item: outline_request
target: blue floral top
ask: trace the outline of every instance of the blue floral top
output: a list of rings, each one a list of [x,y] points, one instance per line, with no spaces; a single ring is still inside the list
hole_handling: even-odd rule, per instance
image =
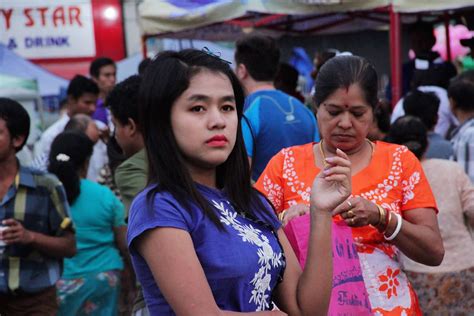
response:
[[[142,285],[147,306],[152,315],[175,315],[160,291],[145,260],[135,249],[133,241],[147,230],[159,227],[170,227],[186,230],[191,235],[196,253],[200,261],[217,304],[223,310],[245,312],[268,310],[272,308],[271,299],[273,290],[277,284],[285,266],[284,254],[275,233],[281,225],[266,201],[262,199],[268,208],[266,212],[256,212],[258,218],[251,220],[237,212],[222,191],[196,184],[199,191],[212,205],[225,229],[221,231],[203,212],[197,205],[192,204],[190,211],[186,209],[168,192],[162,192],[156,195],[151,210],[147,198],[147,194],[151,188],[150,186],[138,195],[131,206],[128,230],[128,243],[136,275]]]

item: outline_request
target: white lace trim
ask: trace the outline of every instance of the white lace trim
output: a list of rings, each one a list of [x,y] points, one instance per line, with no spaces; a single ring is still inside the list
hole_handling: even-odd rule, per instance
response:
[[[270,285],[272,276],[270,270],[283,266],[284,262],[282,253],[275,253],[272,248],[267,237],[258,229],[254,228],[251,224],[242,224],[237,218],[237,212],[228,209],[223,202],[217,202],[212,200],[213,205],[221,214],[220,221],[226,225],[231,227],[237,231],[243,242],[247,242],[258,247],[257,254],[259,258],[258,263],[260,267],[258,271],[250,282],[254,287],[251,293],[252,294],[249,303],[256,303],[256,311],[260,311],[267,310],[270,306],[270,289],[271,291]]]

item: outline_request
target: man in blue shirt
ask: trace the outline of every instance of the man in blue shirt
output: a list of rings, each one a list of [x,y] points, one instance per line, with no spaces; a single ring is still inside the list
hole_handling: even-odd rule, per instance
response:
[[[256,181],[271,158],[283,148],[307,143],[319,140],[319,134],[315,117],[311,111],[297,99],[281,91],[275,89],[273,82],[277,72],[280,56],[280,52],[275,40],[270,37],[258,35],[248,35],[238,40],[236,44],[235,60],[236,64],[236,73],[247,94],[244,110],[244,118],[242,122],[242,130],[248,155],[252,166],[252,179]]]
[[[21,166],[15,155],[24,145],[29,134],[30,120],[27,111],[17,102],[6,98],[0,98],[0,315],[55,315],[58,308],[55,283],[61,277],[63,258],[74,256],[76,252],[75,239],[69,214],[69,208],[64,189],[60,181],[51,174]]]

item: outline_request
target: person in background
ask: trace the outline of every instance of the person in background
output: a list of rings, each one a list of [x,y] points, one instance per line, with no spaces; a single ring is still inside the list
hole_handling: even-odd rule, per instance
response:
[[[63,258],[75,256],[76,250],[74,232],[69,215],[69,207],[63,185],[54,175],[22,166],[16,158],[16,153],[25,145],[30,129],[30,119],[26,110],[16,101],[0,97],[0,314],[24,316],[31,315],[55,315],[58,308],[56,297],[55,284],[61,275]]]
[[[118,144],[122,150],[126,159],[115,169],[115,182],[120,192],[125,208],[127,217],[132,202],[136,195],[145,188],[147,182],[148,166],[142,133],[138,121],[138,94],[140,85],[142,80],[141,76],[135,75],[128,78],[116,85],[109,95],[106,101],[106,106],[110,108],[115,129],[115,137]],[[133,315],[149,316],[140,286],[139,286],[137,296],[133,305]]]
[[[115,62],[111,59],[106,57],[99,57],[92,61],[90,65],[89,72],[91,78],[92,78],[99,88],[99,94],[97,102],[97,106],[95,111],[92,116],[96,120],[100,121],[106,125],[104,126],[110,126],[110,121],[109,114],[104,104],[106,98],[115,85],[116,81],[116,71],[117,71]]]
[[[134,75],[117,84],[110,94],[106,101],[106,106],[110,108],[115,129],[115,137],[126,158],[124,162],[119,165],[115,171],[115,180],[121,194],[127,213],[130,206],[137,193],[144,189],[146,185],[148,168],[146,158],[142,133],[138,120],[138,92],[142,80],[140,76]]]
[[[454,158],[462,167],[469,176],[472,182],[474,182],[474,82],[469,81],[467,80],[459,79],[452,82],[448,90],[448,94],[452,112],[460,122],[460,126],[452,132],[451,142],[452,142],[454,153]]]
[[[99,90],[95,82],[81,75],[77,75],[70,81],[67,91],[68,107],[68,113],[62,117],[48,128],[42,135],[35,147],[35,159],[32,164],[33,167],[42,170],[47,170],[48,160],[50,149],[52,142],[57,135],[64,131],[64,128],[71,118],[77,114],[84,114],[90,116],[95,112],[97,99],[99,94]],[[88,172],[88,180],[97,181],[100,169],[107,163],[106,149],[107,131],[104,134],[103,129],[108,130],[102,122],[95,120],[95,123],[100,131],[101,139],[95,145]]]
[[[403,64],[402,69],[402,95],[406,95],[410,91],[422,85],[428,85],[423,83],[431,82],[429,85],[440,87],[446,90],[449,84],[449,80],[457,75],[457,70],[453,63],[443,60],[438,52],[433,51],[433,47],[436,43],[436,37],[435,37],[432,23],[421,21],[409,25],[410,47],[415,54],[415,58]],[[391,88],[391,84],[389,83],[386,90],[386,96],[389,101],[392,101]],[[404,114],[403,113],[392,119],[392,122]],[[445,134],[438,130],[437,132],[444,136]],[[440,120],[444,119],[440,114]],[[440,97],[442,103],[443,99]]]
[[[414,90],[405,97],[403,102],[403,106],[405,114],[420,118],[425,125],[428,131],[428,137],[429,143],[427,151],[425,155],[428,158],[452,159],[453,155],[453,149],[451,143],[445,139],[439,134],[434,131],[436,125],[438,120],[439,103],[440,103],[439,99],[434,93],[428,92],[423,92],[419,90]]]
[[[386,102],[379,101],[379,103],[375,107],[373,111],[373,115],[374,119],[369,130],[367,137],[370,141],[384,140],[384,139],[390,128],[390,104]]]
[[[236,74],[244,88],[247,95],[245,102],[242,126],[245,144],[252,168],[252,179],[256,180],[272,156],[285,147],[306,143],[319,140],[319,134],[314,114],[303,104],[295,98],[281,91],[276,90],[273,83],[278,69],[280,51],[275,40],[270,37],[258,35],[248,35],[239,39],[236,43],[235,59],[236,63]]]
[[[427,130],[421,120],[412,116],[405,116],[398,119],[393,125],[388,136],[388,142],[404,145],[414,153],[420,160],[436,200],[439,209],[438,218],[439,227],[445,250],[445,255],[440,267],[431,267],[415,262],[404,255],[401,256],[401,262],[417,294],[421,309],[426,315],[468,315],[474,311],[474,293],[473,289],[474,279],[474,240],[469,232],[474,228],[474,188],[469,178],[458,164],[452,161],[437,159],[429,159],[426,155],[429,139]]]
[[[462,58],[461,59],[461,64],[462,70],[463,72],[468,71],[474,71],[474,37],[472,37],[468,39],[461,39],[460,41],[461,45],[469,48],[470,50],[468,54]]]
[[[373,313],[384,315],[421,315],[415,294],[400,267],[397,254],[402,252],[416,261],[433,266],[440,265],[444,254],[443,246],[437,223],[436,204],[421,166],[416,157],[404,147],[379,141],[371,142],[366,138],[373,120],[373,109],[378,103],[378,78],[374,67],[364,58],[356,56],[336,56],[325,63],[318,74],[314,98],[322,140],[318,143],[313,143],[285,148],[272,158],[255,185],[273,204],[284,224],[293,218],[309,212],[310,197],[324,194],[311,187],[312,178],[321,171],[328,175],[333,173],[328,170],[327,159],[337,156],[338,149],[346,152],[351,162],[352,196],[333,209],[334,222],[344,221],[351,227],[361,266],[363,278],[368,294]]]
[[[276,89],[282,91],[287,94],[294,97],[304,104],[305,101],[304,96],[297,90],[299,73],[294,67],[287,63],[280,63],[278,67],[278,71],[274,80],[274,85]]]
[[[137,276],[143,286],[145,299],[151,315],[256,315],[327,315],[330,289],[332,280],[331,209],[348,197],[351,186],[349,179],[350,169],[346,156],[342,151],[330,162],[334,177],[327,177],[320,173],[313,181],[315,190],[321,193],[320,198],[311,197],[312,229],[306,268],[302,271],[270,204],[251,186],[249,165],[240,126],[244,102],[244,93],[238,79],[228,64],[212,54],[197,50],[183,50],[179,52],[165,51],[157,55],[145,73],[139,94],[139,113],[149,166],[149,186],[136,197],[130,210],[128,232],[128,243]],[[281,311],[272,310],[274,301]]]
[[[58,315],[89,315],[112,316],[117,314],[118,301],[120,290],[120,272],[124,267],[123,261],[129,259],[125,241],[126,231],[123,206],[109,189],[85,178],[87,172],[89,160],[93,150],[93,143],[84,133],[75,131],[67,131],[58,135],[53,142],[50,153],[48,170],[56,175],[64,185],[68,201],[71,208],[71,214],[76,230],[77,254],[73,257],[64,261],[64,272],[56,285],[58,298],[60,304]]]

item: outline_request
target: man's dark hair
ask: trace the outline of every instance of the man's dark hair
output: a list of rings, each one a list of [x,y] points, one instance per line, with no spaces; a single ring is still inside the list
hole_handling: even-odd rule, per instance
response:
[[[415,90],[409,93],[408,93],[403,102],[403,107],[406,115],[414,116],[420,118],[421,120],[429,131],[433,129],[437,123],[438,119],[438,112],[440,104],[440,100],[434,93],[430,92],[423,92],[419,90]]]
[[[91,77],[98,78],[100,74],[100,69],[105,66],[111,65],[115,66],[115,62],[111,59],[107,57],[99,57],[92,61],[91,65],[90,63],[89,73]]]
[[[141,76],[137,75],[133,75],[116,85],[108,95],[106,100],[105,105],[110,108],[112,115],[124,125],[128,123],[129,118],[133,119],[138,126],[138,120],[138,95],[141,82]]]
[[[88,93],[94,94],[97,95],[99,94],[99,89],[96,83],[92,80],[84,76],[80,75],[76,75],[70,82],[67,91],[67,95],[76,99],[80,98],[83,94]]]
[[[248,35],[239,39],[236,43],[235,60],[237,64],[242,64],[246,66],[247,70],[252,78],[257,81],[273,81],[277,73],[280,55],[280,51],[277,45],[276,40],[268,36],[258,35]]]
[[[275,87],[283,91],[289,90],[294,91],[297,87],[299,74],[297,70],[291,65],[287,63],[280,63],[279,65],[277,74],[274,81]]]
[[[30,118],[27,112],[21,104],[11,99],[0,97],[0,119],[3,119],[6,123],[7,128],[9,132],[11,140],[12,139],[20,136],[24,136],[24,140],[22,144],[14,149],[17,152],[21,150],[25,144],[29,135],[30,127]]]
[[[449,87],[448,92],[448,96],[455,101],[455,107],[465,112],[474,112],[474,82],[469,81],[467,80],[459,79],[452,82]]]

